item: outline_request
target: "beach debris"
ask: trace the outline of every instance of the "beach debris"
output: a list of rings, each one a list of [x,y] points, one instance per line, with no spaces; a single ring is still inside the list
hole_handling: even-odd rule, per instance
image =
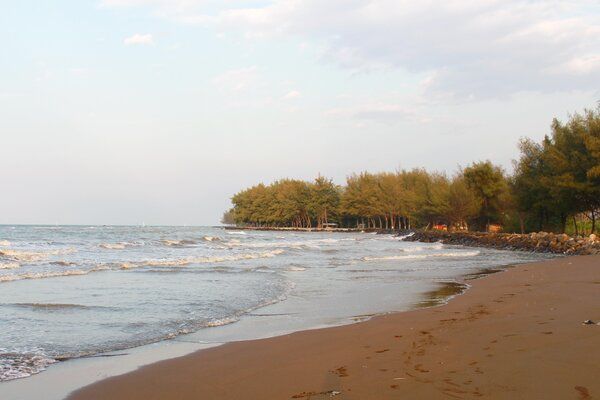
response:
[[[314,392],[316,391],[304,392],[292,396],[291,398],[294,399],[300,399],[305,398],[309,399],[313,397],[313,396],[317,396],[321,395],[322,396],[329,395],[329,397],[333,397],[338,395],[342,393],[340,391],[332,390],[328,390],[330,391]]]
[[[581,324],[586,325],[595,325],[597,324],[593,321],[588,319],[588,320],[583,321],[583,323]]]

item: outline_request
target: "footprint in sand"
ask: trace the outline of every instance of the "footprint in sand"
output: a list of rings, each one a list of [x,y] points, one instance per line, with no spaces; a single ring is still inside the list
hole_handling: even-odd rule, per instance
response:
[[[575,386],[574,388],[579,394],[579,399],[591,399],[591,396],[588,389],[586,387],[580,386]]]
[[[339,376],[340,377],[345,377],[349,376],[347,370],[348,369],[344,366],[342,366],[330,372]]]

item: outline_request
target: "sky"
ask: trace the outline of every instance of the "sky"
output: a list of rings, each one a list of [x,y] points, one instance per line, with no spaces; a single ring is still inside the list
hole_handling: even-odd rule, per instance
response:
[[[47,1],[1,1],[0,8],[0,224],[113,224],[216,225],[234,193],[250,185],[286,177],[310,180],[320,173],[341,184],[351,172],[384,171],[422,167],[451,174],[461,166],[488,159],[510,171],[522,136],[539,140],[549,133],[552,118],[567,119],[571,113],[595,107],[600,99],[600,1],[448,0],[444,1],[380,0],[65,0]]]

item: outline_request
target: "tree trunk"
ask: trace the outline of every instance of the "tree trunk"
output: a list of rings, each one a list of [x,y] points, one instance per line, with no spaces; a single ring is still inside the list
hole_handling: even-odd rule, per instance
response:
[[[525,233],[524,222],[523,214],[524,213],[520,212],[517,214],[519,215],[519,219],[521,234],[523,234]]]

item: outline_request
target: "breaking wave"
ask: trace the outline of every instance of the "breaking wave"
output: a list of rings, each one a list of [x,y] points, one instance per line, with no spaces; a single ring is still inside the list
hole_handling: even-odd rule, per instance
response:
[[[470,252],[448,252],[444,253],[424,254],[420,254],[398,255],[394,256],[374,257],[365,257],[361,260],[366,261],[379,261],[402,260],[418,259],[439,258],[469,257],[477,256],[481,253],[478,251],[472,251]]]
[[[53,255],[57,255],[68,254],[76,252],[76,250],[70,248],[68,249],[59,249],[48,251],[37,252],[33,252],[14,250],[4,249],[6,250],[0,250],[0,255],[14,260],[30,262],[42,260],[48,257]]]
[[[124,249],[126,245],[123,243],[103,243],[98,246],[105,249]]]
[[[70,270],[55,272],[48,272],[28,273],[13,275],[8,275],[0,276],[0,282],[9,282],[21,280],[34,279],[54,278],[55,277],[69,276],[86,275],[93,272],[101,271],[111,269],[105,266],[100,266],[95,268],[87,270]]]
[[[51,310],[61,310],[78,309],[80,310],[94,308],[100,308],[97,306],[87,306],[78,304],[56,303],[12,303],[11,306],[21,307],[36,310],[46,311]]]
[[[0,348],[0,382],[27,377],[45,370],[48,366],[56,362],[56,360],[42,354],[30,353],[25,353],[3,352]]]
[[[271,258],[283,253],[284,251],[279,249],[273,251],[258,253],[250,253],[227,256],[205,257],[192,257],[177,259],[162,259],[148,260],[137,262],[123,263],[127,266],[122,265],[121,267],[125,269],[146,266],[183,266],[193,264],[213,263],[233,261],[247,260],[263,258]]]
[[[198,243],[197,242],[193,240],[186,239],[178,240],[168,240],[166,239],[161,241],[164,245],[171,247],[189,247],[194,245]]]
[[[440,242],[436,243],[434,243],[429,245],[421,246],[413,246],[408,248],[404,248],[403,251],[406,252],[417,252],[429,250],[440,250],[444,248],[444,245]]]
[[[0,261],[0,269],[15,269],[20,267],[20,264],[19,264],[15,262],[1,263]]]

